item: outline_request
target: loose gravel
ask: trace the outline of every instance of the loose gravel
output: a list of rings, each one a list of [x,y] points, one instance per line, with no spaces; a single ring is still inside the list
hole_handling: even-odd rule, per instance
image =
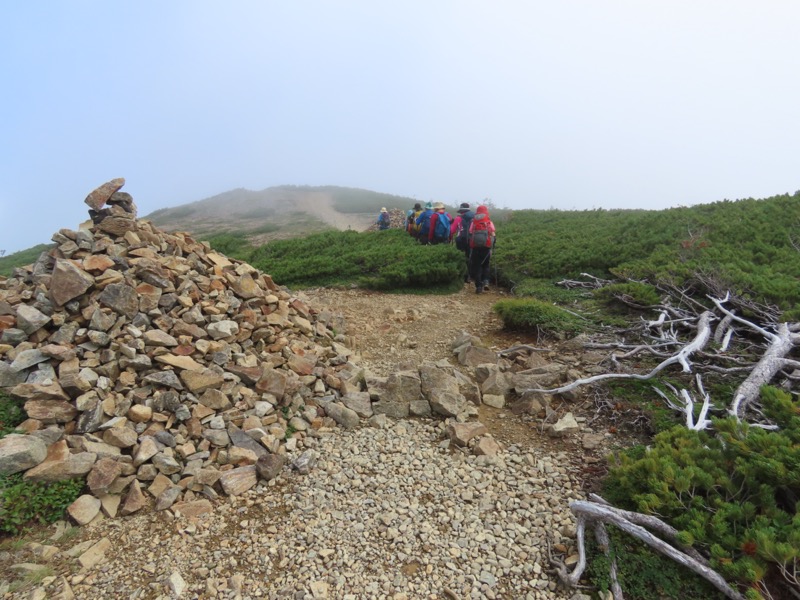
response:
[[[84,547],[106,536],[113,544],[104,562],[85,573],[66,561],[61,569],[76,598],[198,598],[387,599],[567,599],[548,570],[547,543],[569,545],[575,530],[568,502],[581,497],[579,477],[563,453],[532,452],[513,445],[496,457],[474,456],[468,450],[451,447],[445,438],[443,422],[414,420],[394,423],[387,429],[365,427],[351,431],[323,432],[320,438],[306,438],[302,451],[312,458],[307,474],[293,470],[240,496],[217,500],[214,512],[191,519],[165,511],[103,522],[87,529]],[[56,597],[60,577],[39,589],[47,597]],[[32,598],[30,590],[10,598]]]

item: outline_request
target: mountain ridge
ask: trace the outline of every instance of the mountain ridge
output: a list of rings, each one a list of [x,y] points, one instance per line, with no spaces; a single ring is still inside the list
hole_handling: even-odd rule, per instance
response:
[[[221,233],[242,233],[256,243],[331,229],[344,230],[348,229],[365,230],[375,219],[381,207],[408,209],[419,200],[364,189],[333,186],[306,186],[280,185],[257,191],[238,188],[197,201],[154,211],[144,217],[165,230],[183,230],[200,237]]]

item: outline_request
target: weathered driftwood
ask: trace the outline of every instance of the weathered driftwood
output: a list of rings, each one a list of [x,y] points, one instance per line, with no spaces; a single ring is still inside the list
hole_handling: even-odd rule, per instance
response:
[[[586,566],[585,537],[585,528],[588,523],[597,523],[612,524],[705,579],[725,596],[734,600],[745,600],[744,596],[730,586],[717,572],[712,570],[705,561],[701,561],[679,550],[653,534],[640,524],[644,524],[657,531],[663,531],[670,527],[655,517],[620,510],[610,506],[586,501],[575,501],[569,505],[576,518],[577,542],[579,557],[573,572],[568,572],[563,563],[553,561],[562,584],[573,588],[578,582]],[[616,600],[621,599],[622,591],[611,590]],[[633,514],[636,515],[635,522],[627,517]]]
[[[741,416],[759,396],[761,387],[769,383],[778,372],[787,367],[797,367],[798,362],[785,357],[800,343],[800,333],[796,333],[800,327],[799,323],[778,323],[774,333],[738,316],[722,305],[729,299],[727,294],[723,299],[710,298],[718,309],[731,322],[737,322],[762,335],[768,342],[768,347],[757,364],[753,368],[748,376],[739,386],[735,392],[733,400],[729,410],[730,414],[741,420]]]
[[[623,379],[648,380],[672,364],[680,364],[685,372],[692,372],[689,359],[692,354],[703,349],[710,338],[711,332],[710,324],[714,316],[709,310],[700,315],[697,326],[697,333],[694,339],[683,347],[680,351],[663,361],[646,374],[618,373],[609,373],[576,380],[567,385],[552,389],[532,388],[524,391],[535,393],[558,394],[568,392],[581,386],[611,379]]]

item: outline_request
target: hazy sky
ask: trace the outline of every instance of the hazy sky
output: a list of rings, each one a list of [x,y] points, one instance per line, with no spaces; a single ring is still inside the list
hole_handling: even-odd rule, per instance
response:
[[[30,1],[0,0],[0,248],[10,252],[48,241],[60,227],[74,228],[87,217],[84,197],[109,178],[124,177],[142,215],[240,187],[258,190],[281,184],[350,186],[451,204],[485,198],[510,208],[658,208],[794,192],[800,185],[800,2],[793,0],[407,0],[383,3],[373,0],[242,0]]]

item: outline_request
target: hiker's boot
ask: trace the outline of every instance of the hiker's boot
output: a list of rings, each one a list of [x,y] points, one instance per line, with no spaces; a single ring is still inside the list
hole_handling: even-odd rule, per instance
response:
[[[483,291],[483,287],[481,286],[476,286],[476,294],[481,294]]]

